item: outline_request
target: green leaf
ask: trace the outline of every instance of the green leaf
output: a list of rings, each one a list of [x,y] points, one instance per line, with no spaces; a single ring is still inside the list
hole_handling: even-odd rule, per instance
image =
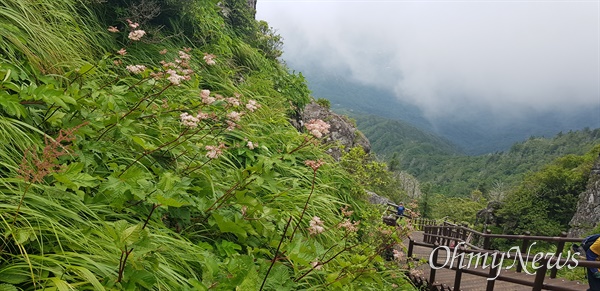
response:
[[[90,283],[91,283],[95,290],[104,290],[104,288],[102,285],[90,270],[86,268],[82,267],[74,266],[70,266],[70,268],[74,270],[77,274]]]
[[[17,96],[8,94],[6,91],[0,91],[0,106],[8,115],[13,116],[19,118],[26,115],[26,111],[24,106],[20,104],[20,102]]]
[[[19,290],[14,286],[9,284],[0,284],[0,291],[15,291]]]
[[[0,282],[3,282],[13,284],[21,284],[32,280],[29,273],[25,270],[14,267],[15,268],[5,268],[0,270]]]
[[[135,243],[143,238],[144,235],[147,235],[145,229],[142,229],[142,225],[140,224],[136,224],[138,225],[131,226],[127,228],[120,233],[120,241],[126,245],[130,245]]]
[[[87,63],[83,65],[78,71],[79,74],[85,74],[90,75],[94,73],[95,71],[95,69],[94,65],[90,64],[91,63]]]
[[[60,291],[68,291],[75,290],[69,283],[56,277],[53,277],[49,279],[55,284],[56,288]]]
[[[57,181],[63,184],[69,188],[73,190],[77,190],[81,187],[96,187],[99,183],[98,179],[86,173],[81,173],[84,167],[84,163],[71,163],[63,172],[59,173],[54,173],[53,176]]]
[[[231,257],[238,253],[242,250],[241,246],[232,242],[225,240],[224,240],[220,243],[216,244],[217,250],[218,250],[220,255],[223,256],[227,257]]]
[[[217,213],[213,213],[212,216],[215,220],[215,221],[219,228],[221,232],[229,232],[235,234],[240,238],[244,238],[248,237],[246,231],[235,222]]]
[[[180,207],[189,204],[189,203],[184,202],[171,198],[164,197],[161,195],[156,195],[155,197],[158,203],[164,206],[176,207]]]

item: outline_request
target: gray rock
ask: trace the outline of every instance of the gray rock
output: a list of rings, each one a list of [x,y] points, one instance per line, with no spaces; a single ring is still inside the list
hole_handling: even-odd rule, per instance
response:
[[[594,228],[600,223],[600,155],[592,169],[588,183],[587,190],[580,194],[576,212],[568,225],[571,227],[568,234],[569,237],[582,237]]]
[[[330,125],[329,133],[324,139],[325,143],[331,144],[332,146],[328,153],[337,161],[341,160],[342,150],[347,151],[356,146],[361,146],[367,154],[371,151],[371,146],[369,141],[355,126],[346,116],[337,114],[313,101],[310,104],[306,105],[301,115],[301,121],[291,121],[294,126],[300,130],[304,131],[303,125],[313,119],[320,119],[326,122]]]
[[[368,198],[368,202],[372,204],[383,204],[381,205],[395,204],[394,202],[387,198],[379,195],[374,192],[369,191],[365,191],[367,195]]]

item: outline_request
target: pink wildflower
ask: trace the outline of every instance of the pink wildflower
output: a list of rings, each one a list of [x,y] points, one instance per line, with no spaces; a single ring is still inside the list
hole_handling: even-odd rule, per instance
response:
[[[195,128],[198,126],[199,118],[193,116],[188,114],[189,113],[183,113],[180,115],[180,119],[183,125],[190,128]]]
[[[228,125],[227,130],[230,131],[236,130],[234,129],[240,126],[239,125],[232,121],[228,120],[226,120],[226,122]]]
[[[330,125],[320,119],[311,119],[305,126],[310,133],[311,134],[317,138],[321,138],[324,134],[330,133],[329,132]]]
[[[315,161],[311,160],[307,160],[306,159],[305,164],[313,169],[313,171],[317,171],[324,163],[324,161],[322,160]]]
[[[118,51],[117,52],[118,54],[123,56],[127,54],[126,49],[124,48],[122,48]]]
[[[125,68],[129,71],[134,74],[139,74],[143,72],[146,68],[144,65],[129,65]]]
[[[243,113],[238,112],[234,111],[231,112],[227,114],[227,118],[228,118],[233,121],[239,121]]]
[[[217,63],[213,60],[217,57],[216,56],[212,54],[204,53],[204,57],[203,58],[206,63],[206,64],[210,65],[214,65]]]
[[[167,49],[162,49],[164,50],[159,51],[159,54],[163,55],[167,53]]]
[[[249,100],[247,104],[246,103],[246,108],[251,112],[253,112],[262,106],[259,104],[254,100]]]
[[[314,216],[309,223],[310,225],[310,227],[308,229],[310,234],[313,235],[319,234],[323,232],[325,230],[323,226],[323,222],[319,217],[315,216]]]
[[[135,31],[131,31],[128,36],[129,39],[136,41],[140,40],[146,33],[144,30],[133,30]]]
[[[136,29],[139,25],[140,24],[132,22],[130,19],[125,20],[128,22],[130,28],[132,29]]]
[[[184,51],[180,51],[178,52],[179,54],[179,58],[183,60],[190,60],[191,58],[191,56],[185,52]]]
[[[222,155],[222,149],[224,149],[227,147],[222,143],[221,143],[217,146],[205,146],[205,149],[209,152],[207,152],[206,156],[211,159],[215,159]]]
[[[109,26],[108,31],[114,33],[115,33],[119,32],[118,28],[113,26]]]
[[[258,145],[259,144],[255,144],[251,141],[248,141],[247,146],[248,148],[252,150],[256,148]]]
[[[353,223],[348,219],[345,219],[343,222],[339,223],[337,227],[339,228],[343,228],[348,232],[356,232],[358,229],[358,227],[357,227],[360,222],[361,221],[357,221]]]
[[[340,208],[341,212],[342,212],[343,216],[348,217],[352,215],[353,213],[353,211],[348,210],[349,205],[345,205],[345,206]]]
[[[171,69],[169,69],[168,71],[167,69],[167,74],[169,74],[169,78],[168,76],[167,78],[172,84],[177,86],[180,85],[180,84],[182,80],[186,80],[185,76],[178,75],[176,71]]]
[[[201,112],[198,112],[198,114],[196,116],[197,119],[201,120],[208,119],[209,117],[209,115],[205,113]]]
[[[226,98],[226,101],[232,106],[236,107],[240,105],[240,103],[238,99],[234,97],[228,97],[230,98]]]
[[[201,90],[201,94],[200,94],[202,98],[206,98],[210,96],[210,90],[206,89],[202,89],[204,90]]]
[[[216,98],[212,97],[210,97],[210,90],[208,90],[204,89],[206,90],[201,90],[201,94],[202,102],[208,105],[209,105],[216,101]]]
[[[321,270],[322,268],[322,264],[318,261],[318,257],[315,261],[311,262],[311,266],[316,270]]]

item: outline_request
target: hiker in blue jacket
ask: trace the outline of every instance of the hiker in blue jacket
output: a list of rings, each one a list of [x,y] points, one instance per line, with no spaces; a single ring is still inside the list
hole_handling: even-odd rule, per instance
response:
[[[401,217],[404,215],[405,207],[404,208],[402,201],[397,207],[397,215]]]

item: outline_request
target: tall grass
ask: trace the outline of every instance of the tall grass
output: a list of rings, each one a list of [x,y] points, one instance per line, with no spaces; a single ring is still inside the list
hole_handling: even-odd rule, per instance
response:
[[[102,53],[107,45],[105,29],[100,27],[92,11],[87,9],[82,2],[75,0],[36,1],[30,0],[0,0],[0,53],[13,62],[19,64],[25,59],[35,68],[45,73],[63,73],[68,65],[76,65],[83,60],[90,60]]]

